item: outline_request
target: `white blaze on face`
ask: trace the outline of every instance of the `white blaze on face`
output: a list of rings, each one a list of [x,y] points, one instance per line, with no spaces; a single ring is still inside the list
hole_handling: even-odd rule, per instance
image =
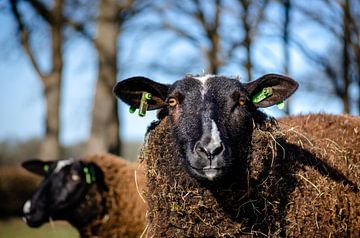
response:
[[[215,77],[215,75],[212,75],[209,74],[201,76],[197,77],[195,77],[193,78],[197,80],[202,84],[202,88],[201,92],[203,98],[204,96],[207,91],[206,83],[209,78]]]
[[[204,85],[205,85],[207,80],[210,78],[215,77],[215,75],[207,74],[202,76],[196,77],[193,78],[196,79],[202,83]]]
[[[27,200],[23,207],[23,213],[26,214],[30,213],[31,203],[31,201],[29,200]]]
[[[211,153],[218,148],[221,147],[221,142],[222,142],[220,137],[220,133],[216,124],[212,119],[211,132],[211,139],[208,145],[207,146],[207,150]]]
[[[70,158],[72,159],[62,160],[58,161],[56,167],[54,171],[56,173],[60,171],[64,166],[72,164],[74,161],[74,159]]]

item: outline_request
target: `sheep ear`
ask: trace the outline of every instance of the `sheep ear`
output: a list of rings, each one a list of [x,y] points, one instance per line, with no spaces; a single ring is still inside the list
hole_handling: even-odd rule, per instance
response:
[[[158,83],[154,81],[144,77],[134,77],[118,82],[113,89],[113,93],[120,99],[129,105],[134,108],[139,108],[141,101],[143,92],[151,93],[152,98],[147,101],[148,105],[147,110],[152,110],[161,108],[166,105],[165,101],[167,97],[169,86],[164,84]]]
[[[55,162],[47,162],[35,159],[31,160],[29,160],[22,162],[21,166],[30,172],[43,176],[47,175],[49,170],[50,165]]]
[[[298,83],[292,79],[286,76],[275,74],[267,74],[251,82],[244,85],[247,91],[248,92],[253,103],[257,108],[263,108],[271,106],[282,102],[292,95],[296,91],[298,87]]]
[[[102,170],[96,163],[92,162],[83,162],[82,160],[82,168],[85,174],[85,177],[86,183],[90,184],[92,183],[96,183],[100,185],[105,189],[107,189],[107,187],[105,181],[104,174]],[[87,170],[84,169],[87,168]]]

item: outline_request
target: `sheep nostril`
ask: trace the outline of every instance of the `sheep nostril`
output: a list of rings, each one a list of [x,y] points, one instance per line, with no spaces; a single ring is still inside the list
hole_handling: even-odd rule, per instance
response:
[[[208,157],[209,155],[209,154],[205,147],[200,144],[202,143],[198,142],[195,145],[195,151],[199,156],[204,157]]]
[[[214,159],[215,157],[216,156],[220,154],[224,151],[224,147],[223,143],[221,143],[215,148],[207,148],[207,146],[202,145],[202,143],[201,142],[197,142],[195,145],[194,150],[197,155],[202,158],[206,158],[210,160]]]
[[[224,149],[224,147],[222,143],[221,143],[219,147],[215,148],[211,154],[213,156],[215,156],[221,153],[222,153],[222,152]]]

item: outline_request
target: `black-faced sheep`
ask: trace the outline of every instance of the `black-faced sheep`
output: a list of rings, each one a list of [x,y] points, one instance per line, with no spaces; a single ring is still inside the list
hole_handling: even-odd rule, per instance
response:
[[[146,205],[139,193],[145,188],[145,180],[144,171],[140,168],[138,163],[131,164],[120,158],[109,154],[87,156],[79,160],[71,159],[44,162],[39,160],[31,160],[23,163],[23,167],[32,172],[46,176],[30,200],[27,201],[24,206],[24,220],[30,227],[37,227],[50,220],[66,220],[76,228],[82,237],[106,237],[110,238],[121,237],[140,237],[146,226]]]
[[[216,76],[207,76],[199,77],[187,76],[171,85],[163,85],[142,77],[135,77],[118,83],[114,89],[115,95],[136,109],[143,103],[143,92],[152,94],[146,102],[149,110],[159,109],[159,121],[151,126],[144,145],[141,156],[146,166],[148,193],[146,197],[148,204],[148,237],[155,237],[286,237],[340,237],[351,236],[356,237],[360,234],[359,159],[358,151],[349,148],[359,148],[360,134],[360,119],[352,118],[346,130],[336,124],[330,129],[325,126],[321,127],[327,130],[321,138],[315,133],[316,127],[306,131],[302,126],[299,130],[293,127],[279,127],[274,119],[269,118],[257,109],[282,102],[297,89],[298,84],[288,77],[271,74],[247,84],[242,84],[238,80]],[[352,143],[347,147],[331,139],[326,140],[326,134],[342,132],[349,136]],[[298,124],[303,123],[307,120],[299,118]]]

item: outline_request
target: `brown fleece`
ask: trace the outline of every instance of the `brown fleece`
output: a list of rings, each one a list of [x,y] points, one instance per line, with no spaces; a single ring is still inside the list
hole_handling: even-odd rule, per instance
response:
[[[308,115],[284,118],[280,120],[280,124],[288,134],[289,141],[301,147],[307,148],[320,161],[313,161],[314,165],[308,165],[296,174],[298,185],[292,193],[292,200],[296,202],[288,205],[287,219],[290,221],[286,226],[289,235],[293,237],[305,237],[302,235],[305,231],[308,237],[360,237],[360,196],[359,192],[360,184],[360,118],[347,115],[332,115],[318,114],[316,115]]]
[[[108,154],[101,154],[83,157],[82,160],[96,163],[103,170],[105,183],[108,189],[100,193],[97,191],[90,191],[89,198],[99,204],[96,205],[103,208],[97,218],[92,221],[86,226],[79,229],[82,237],[128,238],[140,237],[146,226],[146,204],[142,198],[145,186],[145,178],[143,168],[137,163],[130,163],[116,156]],[[88,206],[84,204],[84,207]],[[135,177],[136,170],[136,179]]]
[[[279,128],[270,122],[267,127],[255,128],[248,160],[243,162],[246,166],[245,170],[234,175],[234,180],[215,185],[201,183],[189,176],[181,162],[181,156],[170,135],[170,126],[168,118],[164,118],[160,124],[149,133],[141,155],[146,167],[148,192],[146,198],[148,205],[148,237],[357,237],[360,233],[360,196],[359,192],[360,180],[359,175],[360,119],[348,116],[311,115],[280,120]]]

